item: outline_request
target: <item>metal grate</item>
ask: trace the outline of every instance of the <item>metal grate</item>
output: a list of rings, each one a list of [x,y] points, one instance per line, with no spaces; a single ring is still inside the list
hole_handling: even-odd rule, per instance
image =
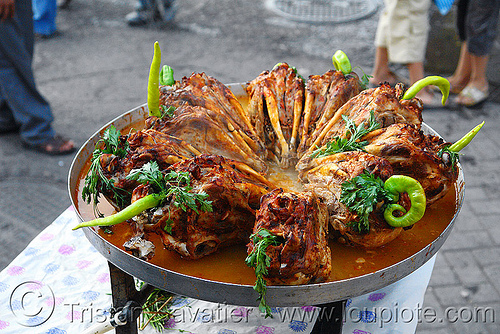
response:
[[[269,7],[280,15],[288,19],[298,21],[314,23],[339,23],[357,20],[372,14],[376,12],[379,0],[270,0],[268,3]]]

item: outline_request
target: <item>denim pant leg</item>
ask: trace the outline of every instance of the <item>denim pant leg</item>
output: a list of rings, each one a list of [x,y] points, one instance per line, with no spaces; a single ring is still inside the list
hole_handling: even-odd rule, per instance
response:
[[[13,130],[17,128],[17,125],[11,111],[8,106],[6,101],[4,100],[0,90],[0,132]]]
[[[139,6],[139,8],[144,10],[148,10],[152,8],[152,4],[154,0],[138,0]]]
[[[20,134],[23,141],[31,145],[35,145],[43,143],[55,136],[55,132],[51,125],[53,118],[50,106],[47,101],[43,99],[38,92],[33,92],[18,75],[15,69],[11,68],[0,68],[0,101],[5,101],[11,114],[2,115],[2,118],[8,118],[13,117],[16,124],[20,125]],[[7,108],[1,108],[0,112],[6,113]]]
[[[158,7],[156,1],[160,1],[163,5],[164,13],[163,11],[162,15],[168,22],[174,18],[177,8],[175,5],[175,0],[138,0],[139,6],[142,9],[147,10]]]

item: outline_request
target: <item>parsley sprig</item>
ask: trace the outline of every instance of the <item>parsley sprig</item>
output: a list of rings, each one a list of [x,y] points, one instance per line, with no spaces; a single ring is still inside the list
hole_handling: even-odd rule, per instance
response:
[[[267,288],[264,276],[268,274],[268,268],[271,263],[271,259],[266,252],[269,245],[278,246],[284,242],[282,237],[274,235],[269,231],[265,229],[262,229],[251,235],[250,238],[255,246],[252,251],[245,260],[245,263],[250,267],[255,268],[256,281],[253,289],[259,293],[259,310],[265,313],[265,317],[272,317],[270,308],[266,302],[266,294]]]
[[[166,117],[169,118],[173,117],[176,109],[174,106],[170,106],[168,107],[164,105],[161,105],[160,107],[161,117],[162,119]]]
[[[156,193],[160,194],[165,198],[172,197],[174,205],[185,211],[189,208],[198,214],[198,203],[200,206],[200,210],[206,212],[212,212],[211,201],[207,200],[209,195],[203,191],[198,193],[192,191],[191,180],[189,172],[185,172],[169,171],[164,177],[161,172],[156,161],[152,161],[145,164],[139,169],[132,170],[126,179],[135,180],[143,184],[150,184],[154,189]]]
[[[142,184],[147,184],[151,185],[153,192],[137,200],[122,210],[110,216],[100,218],[77,225],[74,230],[82,227],[99,226],[109,226],[118,224],[132,218],[137,215],[146,210],[160,206],[164,201],[169,200],[177,207],[185,211],[189,208],[198,214],[198,204],[201,211],[212,212],[212,202],[206,199],[210,196],[203,191],[197,192],[192,192],[191,180],[189,172],[181,172],[171,171],[165,175],[160,171],[157,162],[153,161],[147,163],[140,168],[131,171],[127,177],[128,179],[137,181]],[[171,229],[170,211],[165,230],[170,233]]]
[[[365,233],[369,232],[369,222],[368,217],[373,211],[376,205],[383,202],[383,207],[394,200],[393,196],[384,188],[384,181],[383,181],[366,170],[363,173],[343,183],[341,187],[341,191],[340,202],[346,205],[350,211],[356,213],[358,217],[358,221],[351,221],[350,224],[359,233]]]
[[[370,132],[380,128],[380,124],[375,119],[374,113],[372,110],[366,127],[364,120],[357,127],[354,122],[347,117],[348,116],[342,115],[348,135],[348,138],[344,138],[339,136],[334,137],[333,140],[328,143],[322,148],[317,149],[311,154],[311,158],[316,158],[323,157],[343,152],[352,151],[364,151],[364,147],[369,143],[366,141],[361,141],[359,140]]]
[[[168,292],[158,289],[154,289],[142,307],[141,320],[140,330],[144,330],[148,324],[156,330],[156,331],[161,332],[165,329],[165,324],[173,315],[173,310],[170,308],[173,303],[173,299],[174,295]]]
[[[360,82],[362,90],[365,90],[369,88],[369,79],[374,77],[371,75],[366,74],[362,68],[358,66],[354,67],[357,68],[359,68],[363,74],[361,77]]]
[[[447,165],[451,166],[451,170],[454,171],[456,165],[459,161],[460,155],[460,153],[450,150],[450,148],[451,144],[440,149],[437,154],[443,161],[445,160],[443,156],[447,155],[447,159],[448,159],[446,163]]]
[[[154,160],[145,164],[139,169],[132,170],[126,179],[135,180],[143,184],[150,184],[153,188],[155,192],[165,199],[172,198],[172,202],[174,206],[178,207],[185,212],[188,208],[192,210],[197,214],[199,213],[198,208],[199,204],[200,210],[206,212],[212,212],[212,201],[208,200],[209,195],[203,191],[197,193],[192,191],[191,180],[189,172],[184,172],[170,171],[164,176],[161,172],[158,165]],[[173,222],[170,218],[170,209],[169,211],[169,217],[166,222],[165,230],[169,233],[171,232],[171,226]]]
[[[150,161],[142,166],[141,168],[132,170],[127,177],[127,179],[136,181],[143,184],[149,183],[154,189],[156,193],[160,194],[165,198],[172,197],[175,206],[185,211],[189,208],[198,214],[198,203],[200,206],[200,211],[212,212],[212,201],[207,201],[208,195],[206,192],[202,191],[198,193],[192,192],[191,179],[189,172],[183,172],[169,171],[164,177],[156,161]]]
[[[105,130],[102,137],[97,143],[91,159],[91,164],[88,173],[85,178],[82,190],[82,199],[89,204],[92,200],[95,215],[99,217],[103,216],[97,206],[100,194],[105,193],[112,193],[114,199],[119,207],[125,206],[130,197],[129,193],[122,189],[114,186],[114,180],[106,178],[100,162],[100,157],[104,154],[113,154],[121,158],[125,156],[128,150],[129,146],[127,141],[120,142],[120,132],[112,125]]]

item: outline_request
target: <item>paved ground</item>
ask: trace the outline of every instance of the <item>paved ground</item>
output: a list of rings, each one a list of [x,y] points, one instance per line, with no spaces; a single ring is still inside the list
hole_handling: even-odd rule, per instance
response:
[[[73,0],[69,10],[59,11],[58,24],[62,35],[54,39],[37,41],[34,68],[39,88],[53,106],[56,130],[81,144],[104,123],[145,101],[145,89],[153,41],[158,40],[162,48],[164,61],[175,69],[177,78],[195,71],[204,71],[225,83],[248,81],[278,62],[285,61],[297,67],[303,75],[322,73],[331,68],[331,53],[341,48],[350,56],[352,63],[370,72],[374,55],[373,40],[378,14],[359,21],[338,25],[313,25],[285,20],[268,9],[265,1],[221,0],[182,0],[174,24],[133,29],[124,24],[123,17],[133,6],[132,0]],[[418,333],[500,333],[500,230],[498,226],[500,183],[498,171],[500,164],[499,136],[500,128],[500,104],[489,100],[479,108],[425,110],[424,120],[448,140],[453,141],[484,119],[487,124],[462,158],[466,181],[466,198],[455,228],[439,254],[424,305],[435,310],[439,318],[443,318],[447,309],[451,321],[430,321],[419,324]],[[27,244],[30,240],[70,205],[66,188],[66,180],[72,157],[49,157],[22,148],[16,135],[1,135],[0,140],[0,241],[0,269],[5,267]],[[483,322],[481,310],[493,308],[496,322],[491,321],[491,309]]]

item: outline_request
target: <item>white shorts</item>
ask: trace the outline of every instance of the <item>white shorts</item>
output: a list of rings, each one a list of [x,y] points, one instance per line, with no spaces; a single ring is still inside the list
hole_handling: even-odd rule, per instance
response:
[[[380,17],[375,38],[375,45],[378,47],[383,47],[387,48],[390,62],[405,64],[419,62],[423,62],[425,58],[425,54],[428,37],[429,26],[428,11],[431,0],[384,0],[385,7]]]

